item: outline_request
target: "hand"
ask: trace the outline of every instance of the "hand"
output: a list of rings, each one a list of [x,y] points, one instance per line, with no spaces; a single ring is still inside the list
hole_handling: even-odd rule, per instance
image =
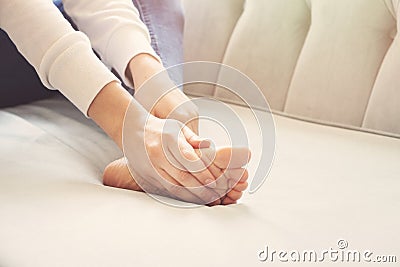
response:
[[[202,185],[207,185],[209,181],[215,180],[214,176],[207,169],[192,148],[198,148],[206,146],[204,140],[195,135],[192,131],[175,120],[162,120],[151,115],[117,83],[113,82],[105,86],[96,97],[89,109],[89,116],[123,149],[123,136],[125,137],[124,144],[126,156],[131,160],[130,169],[135,174],[135,178],[146,191],[146,185],[150,185],[170,193],[170,195],[185,201],[205,204],[220,197],[216,192]],[[181,187],[176,185],[191,186],[199,186],[193,189]],[[191,173],[186,170],[201,170],[197,172]],[[174,161],[175,166],[170,163]]]
[[[177,120],[181,122],[191,129],[194,133],[199,134],[199,120],[198,122],[199,112],[198,108],[180,89],[174,89],[161,98],[152,111],[151,111],[153,115],[159,118],[166,119],[173,119]]]
[[[131,76],[135,85],[135,99],[144,106],[146,110],[156,117],[163,119],[174,119],[179,121],[186,125],[194,132],[198,135],[198,108],[181,90],[177,89],[175,84],[170,78],[161,63],[151,56],[146,54],[142,54],[133,58],[129,64],[129,76]]]
[[[195,134],[181,123],[175,120],[166,120],[157,118],[152,115],[142,111],[140,106],[133,100],[126,114],[124,129],[124,142],[125,154],[131,164],[129,166],[136,181],[143,189],[157,187],[155,188],[165,189],[171,196],[189,202],[201,204],[208,204],[218,199],[222,196],[210,188],[216,186],[215,182],[216,178],[205,165],[203,161],[196,153],[194,148],[200,148],[209,146],[208,141],[202,139]]]
[[[220,177],[217,181],[217,187],[214,189],[225,194],[223,198],[219,199],[207,205],[212,206],[221,204],[224,205],[235,204],[238,199],[242,196],[243,192],[247,187],[248,172],[243,166],[248,162],[250,155],[248,149],[238,148],[234,149],[230,148],[218,148],[213,155],[215,156],[210,165],[209,168],[216,177]],[[138,191],[143,191],[142,187],[138,185],[128,169],[128,165],[126,160],[123,158],[110,163],[105,170],[103,176],[103,181],[104,185]],[[146,192],[172,198],[176,198],[178,197],[171,195],[166,189],[147,184],[146,187]],[[209,149],[196,150],[196,154],[210,153]]]

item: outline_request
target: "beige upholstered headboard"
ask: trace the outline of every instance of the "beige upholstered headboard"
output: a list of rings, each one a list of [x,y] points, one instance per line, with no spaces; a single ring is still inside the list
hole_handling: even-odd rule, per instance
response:
[[[185,57],[187,61],[209,61],[220,62],[239,69],[255,81],[266,97],[271,107],[275,112],[304,119],[354,128],[374,131],[400,137],[400,39],[397,31],[400,21],[399,0],[246,0],[183,0],[186,14],[185,39]],[[209,95],[230,101],[236,101],[219,88],[208,85],[195,90],[191,87],[186,88],[187,93]],[[256,97],[251,104],[257,106],[259,101]]]

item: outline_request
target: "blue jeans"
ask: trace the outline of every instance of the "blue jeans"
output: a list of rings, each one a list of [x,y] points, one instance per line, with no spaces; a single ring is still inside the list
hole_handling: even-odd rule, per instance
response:
[[[160,57],[166,67],[170,67],[178,64],[183,63],[183,35],[184,19],[182,6],[180,0],[133,0],[134,4],[139,11],[143,22],[145,23],[150,33],[153,47]]]
[[[184,19],[180,0],[133,0],[134,4],[140,12],[141,18],[148,28],[150,33],[153,47],[156,52],[160,57],[166,67],[172,66],[183,62],[183,48],[182,44]],[[0,29],[0,107],[7,107],[30,102],[49,97],[58,93],[46,89],[42,84],[34,69],[22,56],[17,50],[5,32]],[[62,0],[53,0],[54,3],[71,23],[74,24],[64,12],[62,5]],[[171,78],[178,83],[183,79],[175,71]]]

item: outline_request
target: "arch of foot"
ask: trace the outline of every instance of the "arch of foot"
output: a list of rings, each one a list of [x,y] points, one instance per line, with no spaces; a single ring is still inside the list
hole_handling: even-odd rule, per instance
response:
[[[300,1],[284,0],[247,0],[242,15],[237,23],[226,51],[223,63],[233,66],[247,74],[261,87],[272,108],[289,114],[323,121],[400,133],[400,129],[393,128],[394,116],[400,116],[399,105],[395,105],[397,80],[400,75],[393,74],[400,66],[400,44],[397,35],[398,0],[304,0]],[[231,98],[224,90],[216,89],[216,97]],[[254,99],[252,104],[257,106],[258,100]],[[387,106],[388,99],[394,103]],[[397,101],[400,90],[397,90]]]

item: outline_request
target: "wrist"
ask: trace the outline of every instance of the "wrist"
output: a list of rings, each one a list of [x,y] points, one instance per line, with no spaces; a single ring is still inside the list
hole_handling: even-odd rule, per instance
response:
[[[126,111],[132,99],[132,97],[119,83],[115,82],[111,82],[104,87],[98,94],[90,106],[88,111],[88,115],[110,136],[121,149],[122,147],[122,130]]]
[[[164,70],[162,63],[156,59],[156,58],[149,54],[140,54],[131,59],[128,65],[127,71],[128,71],[133,82],[135,86],[135,90],[138,91],[145,81],[146,81],[154,75]]]

